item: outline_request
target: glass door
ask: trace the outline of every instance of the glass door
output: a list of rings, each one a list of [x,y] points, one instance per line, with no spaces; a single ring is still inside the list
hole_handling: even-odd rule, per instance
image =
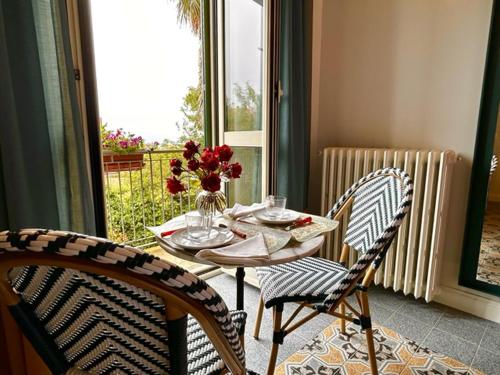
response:
[[[231,145],[234,150],[234,159],[243,165],[243,173],[241,178],[228,184],[226,191],[230,206],[236,202],[244,204],[261,201],[267,192],[267,138],[268,120],[266,106],[268,95],[267,78],[267,19],[267,0],[235,0],[227,1],[219,0],[218,8],[218,45],[223,47],[218,49],[219,84],[219,143]]]

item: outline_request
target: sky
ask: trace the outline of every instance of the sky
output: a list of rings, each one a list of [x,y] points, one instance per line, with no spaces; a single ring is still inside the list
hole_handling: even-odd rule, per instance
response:
[[[143,136],[147,142],[160,141],[166,138],[175,140],[180,136],[175,123],[182,123],[181,102],[189,86],[196,86],[198,78],[198,54],[200,42],[187,25],[179,26],[175,2],[168,0],[92,0],[92,17],[100,116],[110,129],[122,128],[135,134]]]
[[[235,83],[241,84],[247,82],[259,93],[261,92],[262,64],[262,7],[254,1],[250,0],[232,0],[226,3],[225,16],[227,17],[225,43],[226,41],[226,53],[229,57],[229,61],[226,60],[226,69],[228,73],[226,77],[226,84],[228,83],[234,87]]]

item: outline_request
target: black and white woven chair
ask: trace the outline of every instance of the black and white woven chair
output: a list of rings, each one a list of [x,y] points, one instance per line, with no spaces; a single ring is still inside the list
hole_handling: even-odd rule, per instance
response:
[[[286,264],[257,268],[261,291],[261,296],[254,334],[255,339],[259,336],[263,307],[273,308],[273,345],[267,373],[273,374],[279,346],[286,335],[321,313],[328,313],[341,319],[341,329],[345,334],[345,320],[356,323],[365,331],[372,374],[378,374],[367,294],[367,290],[399,227],[412,202],[413,184],[409,176],[400,169],[386,168],[369,174],[353,185],[339,200],[326,217],[338,219],[350,210],[350,216],[339,262],[313,257],[309,257]],[[282,326],[283,304],[287,302],[301,303]],[[350,249],[360,252],[358,261],[350,268],[346,267]],[[307,305],[315,310],[298,321],[293,322],[298,313]],[[351,293],[355,293],[360,310],[356,310],[346,299]],[[351,313],[346,315],[346,307]]]
[[[7,305],[14,319],[40,356],[54,374],[76,373],[113,374],[218,374],[228,370],[235,374],[245,374],[245,355],[242,343],[246,314],[241,311],[230,312],[217,292],[196,276],[183,269],[135,248],[114,243],[104,239],[60,231],[25,229],[18,232],[0,231],[0,301]]]

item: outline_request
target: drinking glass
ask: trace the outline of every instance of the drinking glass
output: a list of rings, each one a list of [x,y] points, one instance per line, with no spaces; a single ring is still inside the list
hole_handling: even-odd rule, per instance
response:
[[[285,212],[286,202],[287,198],[283,196],[275,196],[271,195],[266,198],[265,207],[266,205],[266,214],[271,217],[273,218],[277,218],[278,219],[282,217]]]
[[[210,238],[212,224],[211,215],[205,216],[200,215],[197,211],[193,211],[185,214],[186,230],[187,234],[190,239],[197,240],[201,240]]]

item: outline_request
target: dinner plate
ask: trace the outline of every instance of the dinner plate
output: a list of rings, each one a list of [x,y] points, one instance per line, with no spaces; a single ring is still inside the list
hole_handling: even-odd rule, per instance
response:
[[[295,221],[300,217],[300,213],[290,210],[285,210],[284,214],[281,217],[269,216],[265,210],[261,210],[253,213],[253,216],[258,220],[264,223],[269,224],[282,225],[291,223]]]
[[[231,231],[225,228],[212,227],[211,231],[212,235],[211,235],[209,239],[194,239],[189,236],[186,229],[182,229],[177,231],[173,233],[170,239],[173,243],[185,249],[197,250],[204,249],[219,247],[224,245],[228,243],[233,239],[234,235]],[[216,235],[213,235],[214,231]]]

